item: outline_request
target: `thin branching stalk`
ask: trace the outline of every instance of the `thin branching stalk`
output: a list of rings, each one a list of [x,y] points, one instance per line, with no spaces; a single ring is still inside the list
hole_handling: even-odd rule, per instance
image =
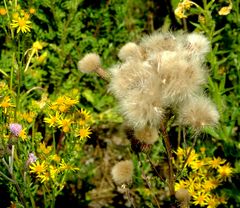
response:
[[[169,170],[169,179],[168,183],[169,187],[170,195],[173,196],[175,195],[175,191],[174,186],[175,182],[173,169],[172,158],[172,151],[170,141],[166,128],[162,125],[161,127],[161,131],[165,145],[167,153],[168,162]]]

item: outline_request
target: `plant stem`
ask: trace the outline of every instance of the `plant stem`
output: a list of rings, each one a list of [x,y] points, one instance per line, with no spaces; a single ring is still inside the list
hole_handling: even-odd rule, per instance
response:
[[[168,183],[170,194],[170,196],[174,196],[175,194],[174,184],[175,182],[173,169],[172,158],[172,153],[170,141],[166,128],[165,128],[162,124],[161,129],[162,134],[166,149],[167,153],[168,160],[169,172],[169,179]]]

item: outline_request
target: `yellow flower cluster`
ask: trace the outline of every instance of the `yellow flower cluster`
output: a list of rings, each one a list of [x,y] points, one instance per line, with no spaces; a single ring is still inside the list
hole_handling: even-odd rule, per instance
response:
[[[178,3],[178,5],[174,12],[176,16],[182,19],[183,18],[187,18],[186,13],[185,15],[185,11],[189,10],[190,9],[192,4],[193,4],[195,3],[189,0],[183,0],[182,2]]]
[[[65,95],[61,96],[60,96],[54,101],[49,104],[49,108],[47,111],[48,117],[45,117],[44,120],[49,126],[50,127],[54,127],[59,128],[65,133],[69,133],[74,132],[75,137],[80,137],[81,140],[87,138],[89,138],[91,133],[89,126],[89,122],[91,121],[91,117],[89,113],[89,112],[84,109],[78,109],[77,105],[78,103],[78,97],[77,97],[73,99],[72,97]]]
[[[31,10],[28,12],[27,12],[19,7],[18,7],[14,13],[12,15],[12,23],[10,25],[13,29],[17,29],[17,33],[21,32],[23,33],[30,32],[30,31],[32,27],[31,24],[33,23],[30,20],[30,14],[32,14],[34,13],[30,13]]]
[[[177,159],[173,162],[180,169],[185,166],[182,172],[183,174],[177,180],[175,186],[175,190],[183,189],[187,189],[192,197],[191,200],[192,204],[197,205],[201,207],[214,208],[221,204],[226,204],[227,199],[223,196],[220,196],[213,193],[213,191],[227,179],[231,177],[233,173],[233,169],[230,165],[226,160],[219,157],[215,158],[206,157],[205,152],[205,148],[201,148],[200,151],[202,153],[196,153],[194,149],[190,150],[190,148],[186,149],[178,148],[176,154]]]
[[[66,163],[59,155],[54,153],[52,146],[46,146],[46,144],[45,143],[41,143],[38,148],[38,158],[39,158],[36,162],[30,163],[32,164],[28,167],[30,168],[30,173],[31,173],[35,174],[36,178],[42,183],[53,182],[55,185],[60,186],[58,185],[62,186],[65,184],[61,184],[63,181],[64,177],[64,173],[66,173],[70,171],[77,171],[80,169],[78,168]]]

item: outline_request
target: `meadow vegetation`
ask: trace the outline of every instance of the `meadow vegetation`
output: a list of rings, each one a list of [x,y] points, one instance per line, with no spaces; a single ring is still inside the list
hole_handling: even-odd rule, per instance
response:
[[[44,0],[38,1],[26,0],[1,0],[0,6],[0,207],[91,207],[95,208],[128,207],[182,207],[204,207],[208,208],[221,207],[231,208],[240,207],[239,175],[240,171],[240,143],[239,139],[240,111],[239,105],[240,95],[240,42],[239,30],[240,19],[240,0],[196,0],[148,1],[138,0],[99,1],[85,0]]]

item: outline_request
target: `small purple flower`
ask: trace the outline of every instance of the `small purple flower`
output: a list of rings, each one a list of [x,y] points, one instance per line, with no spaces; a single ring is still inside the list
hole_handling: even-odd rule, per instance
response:
[[[28,166],[32,163],[36,162],[37,158],[34,154],[35,153],[29,153],[27,162],[26,163],[27,167]]]
[[[10,131],[13,135],[18,136],[22,129],[22,125],[17,123],[11,123],[9,126]]]

